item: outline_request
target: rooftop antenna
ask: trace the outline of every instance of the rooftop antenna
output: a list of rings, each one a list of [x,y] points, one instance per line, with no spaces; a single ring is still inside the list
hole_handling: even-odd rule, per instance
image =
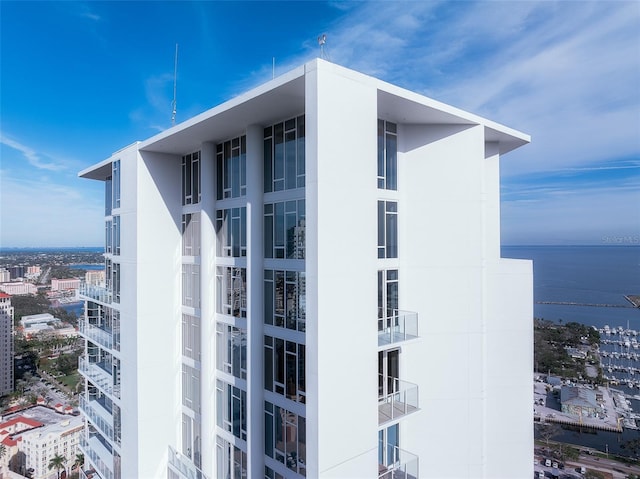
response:
[[[320,56],[322,59],[326,59],[325,51],[324,50],[324,46],[326,42],[326,34],[321,34],[323,35],[318,36],[318,44],[320,47]]]
[[[175,55],[174,66],[174,82],[173,91],[172,112],[172,116],[171,120],[172,122],[172,126],[175,125],[177,109],[176,95],[177,85],[177,72],[178,50],[178,44],[176,43]]]

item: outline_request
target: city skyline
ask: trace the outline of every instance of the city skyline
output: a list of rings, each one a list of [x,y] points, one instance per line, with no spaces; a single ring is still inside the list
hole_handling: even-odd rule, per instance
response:
[[[332,61],[532,134],[532,143],[508,156],[502,165],[502,244],[624,244],[640,242],[639,134],[640,124],[640,5],[635,2],[454,2],[370,3],[350,2],[90,3],[73,2],[26,4],[2,1],[2,118],[0,182],[0,247],[59,246],[100,246],[103,241],[103,185],[78,179],[76,173],[122,147],[171,127],[175,47],[179,43],[177,85],[177,124],[321,54],[316,36],[326,33],[325,55]]]

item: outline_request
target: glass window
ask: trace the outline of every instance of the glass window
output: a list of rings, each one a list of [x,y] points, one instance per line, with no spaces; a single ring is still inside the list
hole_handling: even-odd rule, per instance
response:
[[[216,255],[224,257],[245,257],[247,254],[247,245],[246,226],[247,222],[246,213],[246,207],[226,209],[216,211],[216,228],[217,242]]]
[[[105,222],[105,252],[107,253],[111,253],[113,252],[112,245],[112,236],[113,220],[109,220]]]
[[[216,150],[217,183],[216,198],[220,200],[230,198],[235,198],[246,195],[246,137],[244,135],[218,144]]]
[[[306,272],[271,270],[264,270],[264,306],[265,310],[264,323],[280,327],[304,332],[306,328]]]
[[[114,209],[120,207],[120,193],[121,189],[120,166],[120,160],[117,160],[112,163],[112,186],[113,190],[112,197],[112,205]]]
[[[110,216],[112,211],[113,184],[112,180],[112,176],[109,176],[105,182],[105,216]]]
[[[197,467],[201,467],[201,439],[200,422],[183,413],[182,416],[182,453],[193,461]]]
[[[264,191],[269,192],[293,189],[305,186],[305,120],[304,115],[275,124],[264,129]]]
[[[200,322],[200,318],[192,315],[184,314],[182,316],[182,354],[185,356],[197,361],[200,361],[201,357],[201,349]]]
[[[382,120],[378,120],[378,163],[377,167],[378,174],[377,185],[379,189],[397,190],[397,128],[396,124]]]
[[[390,322],[397,316],[398,304],[398,270],[383,270],[378,272],[378,330],[380,331],[391,326]]]
[[[218,322],[216,326],[217,337],[216,341],[217,351],[217,359],[216,363],[217,369],[232,375],[237,378],[246,379],[247,375],[247,349],[247,334],[245,329],[239,328],[226,324]]]
[[[283,464],[289,469],[301,475],[306,476],[306,418],[296,414],[269,402],[265,402],[265,429],[265,454]]]
[[[216,310],[219,313],[236,317],[241,317],[246,318],[247,313],[246,282],[246,268],[232,267],[218,267],[216,274],[217,301]]]
[[[120,255],[120,216],[113,216],[112,231],[113,253],[115,255]]]
[[[244,479],[248,476],[247,461],[247,453],[238,447],[230,443],[216,435],[217,465],[217,478],[234,479]]]
[[[200,156],[200,151],[182,157],[182,205],[198,204],[201,199]]]
[[[182,215],[182,254],[185,256],[200,256],[200,212],[195,213],[185,214]]]
[[[306,241],[305,232],[305,200],[293,200],[289,201],[264,205],[264,237],[265,257],[271,258],[304,259],[305,255],[305,245]]]
[[[113,302],[118,303],[120,302],[120,263],[112,263],[111,272],[111,279],[112,277],[111,286]]]
[[[195,412],[200,413],[200,382],[199,371],[185,364],[182,364],[182,404]]]
[[[237,437],[246,441],[247,430],[246,423],[246,392],[239,388],[226,383],[218,379],[216,382],[217,395],[220,407],[223,411],[221,417],[219,414],[217,425]]]
[[[397,202],[391,201],[386,201],[378,200],[378,258],[398,258],[398,245],[397,234],[398,229],[397,218]]]
[[[200,308],[200,294],[199,265],[195,264],[182,264],[182,304],[185,306],[192,307],[197,309]]]
[[[305,381],[305,345],[291,341],[264,335],[264,377],[265,389],[274,392],[294,401],[304,403],[306,402]]]

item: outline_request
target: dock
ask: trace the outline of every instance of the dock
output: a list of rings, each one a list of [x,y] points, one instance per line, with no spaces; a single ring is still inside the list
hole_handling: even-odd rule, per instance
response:
[[[636,308],[640,308],[640,295],[625,295],[624,298],[628,301]]]
[[[580,428],[620,433],[624,427],[631,428],[637,424],[633,421],[625,422],[629,414],[627,409],[628,405],[623,398],[619,396],[619,392],[608,388],[599,388],[598,392],[602,394],[601,406],[602,412],[595,417],[580,416],[560,411],[559,398],[555,398],[552,390],[547,390],[548,383],[534,381],[534,422],[547,423],[553,423]]]
[[[536,304],[561,305],[572,306],[593,307],[616,308],[635,308],[640,306],[635,306],[624,304],[611,304],[589,303],[574,302],[562,301],[535,301]]]

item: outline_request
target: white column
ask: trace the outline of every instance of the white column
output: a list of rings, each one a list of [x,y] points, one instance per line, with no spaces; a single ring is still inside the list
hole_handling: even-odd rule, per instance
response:
[[[248,477],[262,477],[264,473],[264,436],[263,419],[264,415],[263,330],[263,257],[264,253],[263,246],[263,128],[258,125],[250,125],[247,129],[246,137],[247,157],[247,233],[248,242],[247,275],[248,299],[247,311],[248,359],[247,397],[248,403]]]
[[[215,347],[216,333],[215,310],[215,253],[216,249],[215,220],[215,194],[216,174],[215,159],[215,144],[207,142],[202,144],[201,149],[201,258],[200,266],[201,296],[201,390],[202,410],[201,421],[201,437],[202,470],[207,477],[211,478],[215,477],[215,417],[216,404],[215,385]]]

